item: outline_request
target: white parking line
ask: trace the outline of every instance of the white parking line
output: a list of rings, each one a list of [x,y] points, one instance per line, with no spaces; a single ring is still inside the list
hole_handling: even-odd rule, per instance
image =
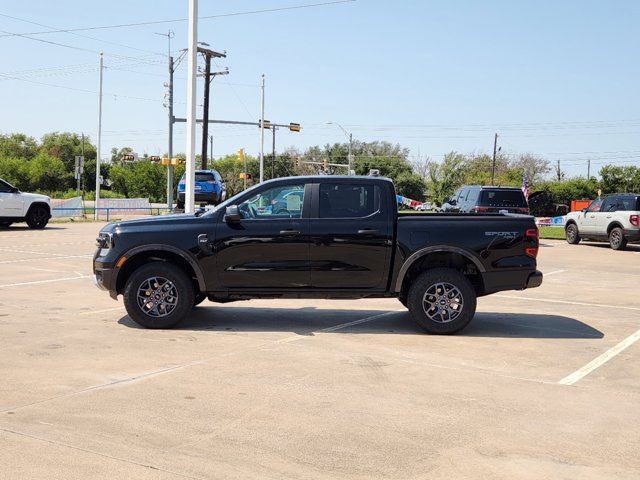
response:
[[[23,282],[10,284],[0,284],[0,288],[7,288],[12,287],[34,285],[41,284],[58,282],[74,280],[90,278],[92,275],[81,275],[83,276],[69,277],[55,279],[43,280],[27,282]]]
[[[12,260],[8,260],[0,261],[0,264],[8,264],[28,262],[39,261],[37,262],[46,261],[56,261],[64,259],[81,258],[88,258],[94,256],[90,254],[86,254],[84,255],[72,255],[55,257],[45,258],[33,258]]]
[[[497,294],[492,297],[511,299],[533,301],[562,304],[594,307],[614,309],[622,309],[636,311],[640,311],[640,307],[632,307],[620,305],[597,304],[593,303],[560,300],[540,298],[528,297],[517,296],[511,295],[503,295]]]
[[[576,371],[559,381],[558,384],[565,385],[572,385],[574,384],[601,366],[632,345],[640,339],[640,329],[633,334],[626,338],[622,341]]]
[[[120,310],[124,310],[124,306],[118,306],[120,307],[115,307],[106,309],[82,312],[78,314],[82,316],[98,314],[108,312]]]
[[[549,272],[547,273],[543,272],[544,276],[545,277],[546,277],[557,274],[562,273],[567,271],[565,270],[557,270],[555,271]]]

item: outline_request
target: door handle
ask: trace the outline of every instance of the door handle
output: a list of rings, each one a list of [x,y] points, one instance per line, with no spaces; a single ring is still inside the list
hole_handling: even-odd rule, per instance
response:
[[[280,231],[280,235],[289,236],[294,236],[299,235],[302,233],[298,230],[292,230],[286,229],[288,230],[282,230]]]
[[[374,235],[378,233],[379,232],[375,229],[359,229],[357,233],[361,235]]]

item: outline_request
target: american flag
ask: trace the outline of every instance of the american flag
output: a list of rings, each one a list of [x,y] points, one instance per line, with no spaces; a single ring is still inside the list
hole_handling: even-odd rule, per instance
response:
[[[526,172],[523,175],[522,187],[521,188],[524,195],[527,200],[528,200],[529,195],[529,191],[527,175]]]

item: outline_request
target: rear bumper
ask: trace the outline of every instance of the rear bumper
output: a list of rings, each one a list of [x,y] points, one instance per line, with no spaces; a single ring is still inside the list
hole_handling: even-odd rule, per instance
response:
[[[213,203],[218,202],[219,198],[219,192],[195,192],[194,194],[195,202],[202,202]],[[178,201],[184,204],[185,196],[185,192],[178,192]]]
[[[640,241],[640,230],[636,229],[625,229],[623,230],[625,238],[630,242],[636,242]]]
[[[529,275],[527,282],[526,288],[534,288],[538,287],[542,284],[543,278],[543,273],[537,270],[535,272]]]
[[[527,270],[515,270],[487,272],[482,274],[483,286],[483,292],[485,295],[495,293],[500,291],[517,290],[521,290],[538,287],[542,284],[543,278],[543,273],[537,270],[525,269]]]

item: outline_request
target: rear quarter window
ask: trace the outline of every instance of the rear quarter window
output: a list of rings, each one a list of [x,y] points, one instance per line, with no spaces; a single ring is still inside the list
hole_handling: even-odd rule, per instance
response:
[[[480,196],[479,205],[486,206],[522,207],[527,207],[523,192],[519,190],[483,190]]]

